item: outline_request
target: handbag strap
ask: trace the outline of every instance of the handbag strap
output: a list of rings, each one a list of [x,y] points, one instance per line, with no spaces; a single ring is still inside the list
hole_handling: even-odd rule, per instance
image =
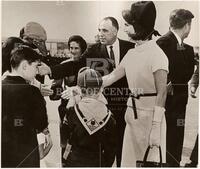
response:
[[[144,164],[147,160],[148,155],[149,153],[150,147],[149,145],[145,153],[143,160]],[[159,149],[160,161],[160,165],[162,165],[162,154],[161,147],[159,145]]]

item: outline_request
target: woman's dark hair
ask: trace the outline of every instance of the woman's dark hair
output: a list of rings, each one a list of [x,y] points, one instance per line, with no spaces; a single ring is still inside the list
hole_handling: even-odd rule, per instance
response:
[[[74,35],[70,37],[68,41],[68,46],[70,49],[70,43],[73,41],[79,44],[81,49],[81,54],[84,53],[87,47],[87,43],[86,42],[81,36],[77,35]]]
[[[136,22],[131,24],[133,27],[135,31],[135,33],[133,34],[129,34],[130,37],[134,40],[150,40],[152,39],[152,35],[157,36],[161,36],[158,31],[153,29],[154,30],[148,31],[150,30],[147,30],[139,24]]]
[[[134,40],[148,40],[152,39],[152,35],[158,36],[159,35],[158,31],[154,30],[155,21],[156,17],[156,9],[154,3],[151,1],[137,1],[131,5],[131,9],[122,11],[122,16],[126,22],[133,26],[135,33],[130,35],[129,36]]]

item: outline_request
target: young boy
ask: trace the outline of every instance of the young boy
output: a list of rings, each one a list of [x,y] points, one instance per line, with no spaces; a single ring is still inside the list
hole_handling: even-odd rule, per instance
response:
[[[29,84],[35,77],[37,73],[40,57],[38,53],[29,47],[22,45],[20,45],[13,50],[11,54],[10,65],[11,63],[11,72],[2,82],[2,142],[1,140],[2,145],[1,150],[2,150],[1,159],[1,167],[7,167],[11,168],[20,167],[40,167],[40,160],[38,144],[37,137],[37,133],[41,133],[45,134],[46,142],[45,147],[48,144],[52,144],[49,133],[48,128],[48,124],[46,108],[45,102],[41,94],[39,89]]]
[[[110,111],[107,109],[106,105],[107,101],[106,100],[101,93],[102,79],[101,75],[96,71],[92,69],[85,67],[80,70],[78,74],[77,85],[80,88],[81,94],[79,99],[75,99],[74,106],[69,107],[68,115],[66,114],[64,123],[67,137],[71,146],[71,150],[66,158],[66,167],[111,167],[114,161],[115,156],[116,152],[116,147],[115,143],[116,137],[115,121],[112,116]],[[67,146],[66,151],[69,151]],[[64,157],[66,154],[64,152]]]

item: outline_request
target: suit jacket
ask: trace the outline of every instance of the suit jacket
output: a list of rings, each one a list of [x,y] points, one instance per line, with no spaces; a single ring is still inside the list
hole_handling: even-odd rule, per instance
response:
[[[58,79],[63,78],[63,77],[72,75],[77,74],[80,68],[87,66],[92,68],[98,71],[102,74],[102,76],[109,74],[113,69],[112,65],[112,61],[110,60],[109,55],[107,51],[106,47],[107,46],[100,43],[96,43],[88,47],[88,48],[78,61],[73,61],[51,67],[52,75],[53,79]],[[124,77],[105,90],[106,91],[105,95],[108,100],[109,104],[111,104],[110,101],[114,104],[126,104],[126,99],[121,97],[128,93],[127,92],[126,88],[128,87],[126,77]],[[122,60],[125,55],[128,51],[130,49],[135,47],[135,44],[130,42],[119,39],[120,58],[120,62]],[[113,99],[112,100],[110,99],[114,97],[118,97],[118,99]],[[114,96],[110,93],[117,93],[117,95],[114,94]],[[123,94],[120,94],[120,90],[121,90]],[[113,90],[110,88],[114,88]],[[118,89],[118,94],[117,92]]]
[[[40,162],[38,148],[37,136],[37,132],[43,131],[48,125],[47,116],[44,98],[42,96],[39,89],[26,83],[24,79],[18,76],[7,76],[2,82],[2,138],[2,149],[1,161],[2,167],[7,167],[11,168],[18,167],[39,167]]]
[[[187,44],[183,44],[183,46],[180,46],[174,34],[170,31],[157,40],[157,43],[165,53],[167,56],[169,60],[169,67],[168,82],[171,81],[173,85],[173,91],[174,95],[173,96],[177,103],[182,102],[182,105],[186,105],[188,96],[188,82],[191,78],[193,74],[194,70],[194,54],[193,47]],[[178,99],[175,98],[177,97]]]

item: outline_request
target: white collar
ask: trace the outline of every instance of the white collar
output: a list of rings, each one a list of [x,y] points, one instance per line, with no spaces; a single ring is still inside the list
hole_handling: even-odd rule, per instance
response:
[[[173,30],[171,28],[171,31],[175,36],[180,46],[182,43],[182,41],[178,34]]]
[[[111,45],[107,45],[107,48],[110,48],[110,46],[113,46],[114,49],[119,48],[119,42],[118,37],[115,42]]]

